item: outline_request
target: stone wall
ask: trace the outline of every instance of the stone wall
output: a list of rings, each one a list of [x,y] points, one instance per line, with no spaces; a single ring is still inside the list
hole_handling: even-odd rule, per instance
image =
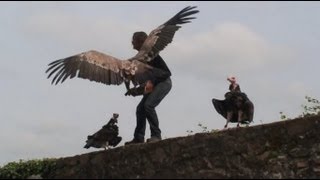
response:
[[[303,118],[250,127],[232,128],[212,133],[201,133],[191,136],[167,139],[159,142],[136,145],[123,146],[105,151],[104,150],[76,156],[72,157],[62,158],[57,161],[57,169],[51,172],[46,178],[139,178],[320,178],[320,116],[312,116],[314,117]]]

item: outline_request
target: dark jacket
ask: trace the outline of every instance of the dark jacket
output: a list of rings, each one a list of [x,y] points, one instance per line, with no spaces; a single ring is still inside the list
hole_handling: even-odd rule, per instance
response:
[[[155,70],[153,72],[153,76],[151,80],[155,87],[158,83],[159,83],[165,80],[169,77],[171,76],[171,72],[165,62],[161,57],[162,56],[158,55],[152,60],[148,63],[151,66],[155,68]]]

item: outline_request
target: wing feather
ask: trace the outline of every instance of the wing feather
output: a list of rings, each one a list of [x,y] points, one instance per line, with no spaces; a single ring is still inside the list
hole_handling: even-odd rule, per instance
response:
[[[155,71],[161,74],[161,70],[153,67],[147,64],[150,61],[156,56],[170,43],[171,43],[176,31],[180,28],[179,24],[183,24],[191,22],[191,20],[196,18],[188,16],[198,13],[198,10],[193,10],[197,7],[192,7],[188,6],[179,12],[169,20],[152,31],[147,38],[137,55],[127,60],[120,60],[114,57],[92,50],[62,59],[56,60],[48,64],[48,68],[45,72],[49,74],[47,78],[53,76],[52,83],[58,84],[59,82],[62,83],[67,79],[77,77],[110,85],[120,85],[125,79],[130,80],[136,85],[141,84],[152,77]]]
[[[49,64],[49,66],[45,73],[49,73],[48,78],[54,75],[52,82],[56,84],[64,82],[68,77],[71,78],[77,77],[110,85],[119,85],[123,82],[124,78],[122,75],[122,60],[113,57],[102,53],[97,51],[92,50],[66,58],[57,60]]]
[[[190,20],[195,19],[195,17],[188,17],[191,15],[195,14],[199,12],[198,10],[193,10],[197,7],[196,6],[190,7],[192,6],[189,6],[183,9],[170,19],[166,22],[155,29],[151,32],[145,41],[139,52],[131,59],[135,59],[145,63],[150,61],[159,54],[159,52],[163,50],[168,44],[172,42],[174,36],[176,31],[182,27],[177,25],[182,24],[188,23],[192,22]]]

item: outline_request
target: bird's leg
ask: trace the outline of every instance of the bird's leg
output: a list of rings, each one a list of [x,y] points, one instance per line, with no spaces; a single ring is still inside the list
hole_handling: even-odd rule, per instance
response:
[[[104,149],[107,150],[109,145],[109,144],[108,140],[105,144]]]
[[[125,80],[125,84],[127,91],[130,89],[130,80]]]
[[[237,127],[239,127],[239,125],[242,119],[243,111],[242,110],[238,110],[238,122]]]
[[[227,126],[230,121],[232,117],[232,111],[228,111],[227,114],[227,121],[225,126],[223,127],[226,128],[227,128]]]

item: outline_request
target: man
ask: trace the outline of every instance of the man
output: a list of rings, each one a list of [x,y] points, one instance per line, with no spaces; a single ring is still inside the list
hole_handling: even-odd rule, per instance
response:
[[[157,114],[155,109],[163,99],[167,95],[171,89],[172,85],[170,77],[171,73],[169,69],[163,59],[159,55],[152,59],[148,64],[154,67],[163,71],[162,73],[156,73],[160,71],[155,71],[152,78],[146,82],[146,84],[144,88],[143,97],[137,107],[136,114],[137,122],[134,134],[133,140],[125,143],[125,145],[140,143],[144,143],[144,139],[146,127],[146,120],[148,120],[150,126],[151,134],[151,138],[146,141],[149,142],[153,142],[158,141],[162,139],[161,135],[161,131],[159,127],[159,123]],[[134,32],[132,40],[132,44],[134,49],[139,51],[147,37],[147,34],[144,32]],[[125,95],[133,95],[132,91],[128,91]]]

